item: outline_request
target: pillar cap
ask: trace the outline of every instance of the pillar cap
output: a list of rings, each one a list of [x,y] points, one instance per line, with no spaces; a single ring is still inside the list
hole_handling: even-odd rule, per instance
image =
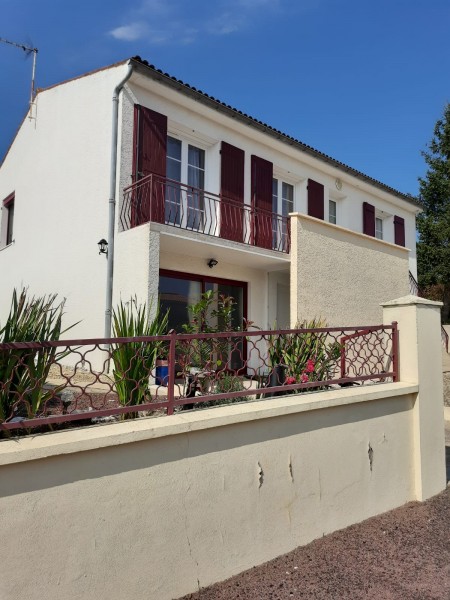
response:
[[[386,302],[381,304],[382,307],[398,306],[421,305],[425,305],[430,306],[439,307],[443,306],[443,303],[439,301],[434,301],[424,298],[413,295],[408,295],[403,297]]]

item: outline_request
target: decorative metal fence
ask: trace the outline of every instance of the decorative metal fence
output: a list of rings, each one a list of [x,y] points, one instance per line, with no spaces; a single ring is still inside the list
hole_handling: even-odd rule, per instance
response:
[[[145,416],[171,415],[182,410],[232,403],[348,386],[397,380],[399,351],[397,324],[361,327],[229,332],[204,334],[178,334],[173,331],[163,336],[131,338],[91,339],[51,342],[0,343],[0,373],[4,374],[0,383],[0,432],[7,436],[9,430],[28,430],[67,427],[69,423],[82,424]]]
[[[234,200],[157,175],[149,175],[125,189],[119,220],[121,229],[126,230],[151,221],[190,231],[285,253],[290,253],[290,228],[289,217],[241,203]]]

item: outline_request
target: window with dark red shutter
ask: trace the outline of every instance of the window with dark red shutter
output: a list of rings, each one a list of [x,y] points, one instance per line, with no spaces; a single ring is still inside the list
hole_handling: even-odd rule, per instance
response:
[[[405,222],[403,218],[396,215],[394,218],[394,228],[395,244],[402,246],[405,246]]]
[[[251,155],[251,176],[252,206],[254,210],[254,214],[252,223],[253,229],[253,241],[256,246],[268,249],[272,249],[272,239],[273,235],[272,226],[272,198],[273,176],[273,165],[271,162],[254,155]]]
[[[308,179],[308,215],[312,216],[319,219],[324,219],[324,186],[321,184],[311,179]]]
[[[152,180],[151,195],[142,196],[137,192],[133,203],[135,216],[131,215],[135,225],[147,222],[150,220],[162,223],[164,222],[164,182],[161,178],[166,177],[167,129],[167,117],[143,106],[135,105],[134,122],[133,163],[133,182],[149,175],[156,175]]]
[[[244,173],[245,155],[244,151],[223,141],[221,147],[221,203],[220,236],[226,239],[239,242],[243,242],[244,224],[244,213],[243,209],[244,199]]]
[[[363,233],[371,236],[375,237],[375,210],[374,206],[364,201],[363,206]]]

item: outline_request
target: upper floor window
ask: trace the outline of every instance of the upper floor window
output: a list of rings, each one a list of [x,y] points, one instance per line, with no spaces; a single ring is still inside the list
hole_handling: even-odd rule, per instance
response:
[[[382,240],[383,238],[383,219],[376,217],[375,222],[375,237],[378,239]]]
[[[273,241],[272,239],[273,248],[278,249],[283,248],[287,242],[288,228],[288,215],[294,211],[294,186],[278,179],[274,178],[272,184],[272,211],[274,214],[272,221]],[[283,217],[280,221],[279,216]]]
[[[329,219],[328,219],[330,223],[335,224],[337,223],[337,204],[335,200],[329,199]]]
[[[205,185],[205,151],[184,141],[168,136],[167,143],[166,174],[171,181],[167,182],[165,192],[165,221],[169,223],[195,229],[201,228],[204,220],[204,196],[203,192]]]
[[[1,225],[1,236],[2,246],[8,245],[12,243],[14,239],[14,216],[15,196],[14,192],[7,197],[7,198],[3,200],[2,206],[3,210]]]

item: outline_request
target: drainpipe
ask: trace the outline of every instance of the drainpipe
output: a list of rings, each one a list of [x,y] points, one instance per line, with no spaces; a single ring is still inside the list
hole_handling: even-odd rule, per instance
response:
[[[104,336],[107,338],[111,337],[112,308],[113,286],[114,256],[115,218],[116,196],[117,153],[118,131],[119,95],[124,86],[131,76],[133,71],[133,65],[129,62],[127,74],[115,88],[112,97],[113,108],[112,115],[112,141],[111,146],[110,179],[109,211],[108,228],[108,244],[107,267],[106,295],[105,326]]]

